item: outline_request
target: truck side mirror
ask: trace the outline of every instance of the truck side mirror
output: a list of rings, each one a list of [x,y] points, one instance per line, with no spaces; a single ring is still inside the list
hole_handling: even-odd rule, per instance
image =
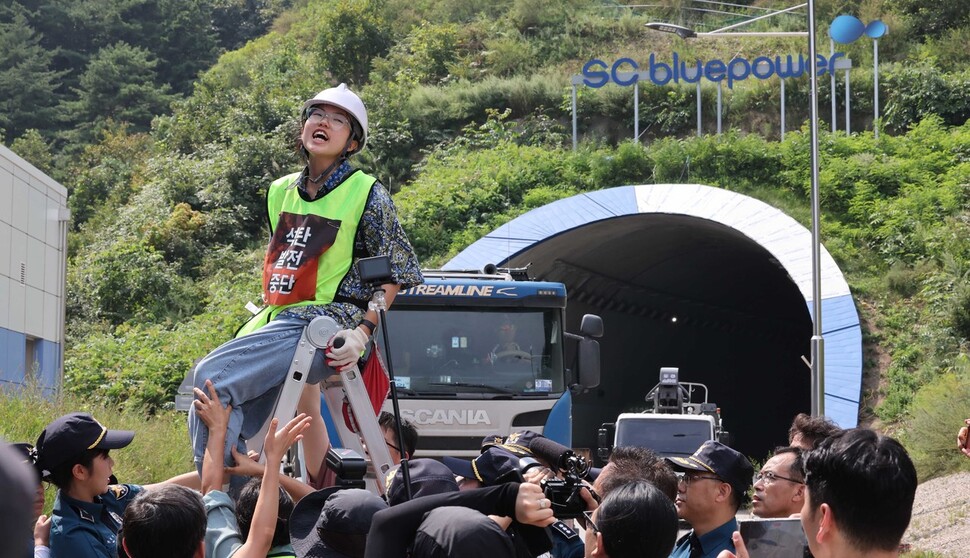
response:
[[[599,338],[603,336],[604,330],[603,320],[600,316],[593,314],[585,314],[581,320],[580,331],[583,335],[588,337]]]
[[[579,383],[586,388],[594,388],[598,386],[600,382],[600,349],[598,341],[585,337],[578,342],[578,353]]]

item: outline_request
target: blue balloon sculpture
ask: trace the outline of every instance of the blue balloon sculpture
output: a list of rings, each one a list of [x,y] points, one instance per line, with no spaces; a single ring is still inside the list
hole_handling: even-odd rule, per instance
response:
[[[857,17],[850,15],[840,15],[833,20],[830,27],[830,37],[836,42],[843,44],[849,44],[861,37],[866,30],[866,26]]]
[[[888,30],[888,26],[880,20],[874,20],[865,27],[865,35],[872,39],[878,39],[885,35]]]

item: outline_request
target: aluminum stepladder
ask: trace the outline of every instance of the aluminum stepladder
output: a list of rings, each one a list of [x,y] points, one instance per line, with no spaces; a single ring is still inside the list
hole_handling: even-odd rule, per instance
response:
[[[358,432],[347,437],[351,430],[340,427],[342,445],[367,457],[376,479],[382,480],[394,464],[392,460],[359,369],[356,365],[339,373],[339,382],[333,376],[326,381],[326,409],[321,408],[321,413],[329,412],[335,423],[343,426],[342,409],[344,397],[348,403]],[[297,406],[307,379],[311,363],[317,350],[326,350],[328,341],[342,328],[330,317],[321,316],[312,320],[304,329],[296,349],[273,412],[257,434],[247,442],[248,449],[260,452],[260,462],[265,462],[261,447],[273,417],[279,419],[279,426],[284,425],[296,415]],[[294,473],[306,482],[307,478],[301,446],[298,450],[300,465]],[[384,482],[375,482],[379,492],[384,493]]]

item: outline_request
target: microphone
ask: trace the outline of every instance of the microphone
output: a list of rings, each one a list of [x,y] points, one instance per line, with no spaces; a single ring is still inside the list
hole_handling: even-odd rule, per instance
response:
[[[590,464],[581,456],[576,455],[571,449],[545,437],[537,436],[530,441],[529,448],[535,455],[555,467],[562,472],[572,472],[581,477],[585,477],[589,470]]]

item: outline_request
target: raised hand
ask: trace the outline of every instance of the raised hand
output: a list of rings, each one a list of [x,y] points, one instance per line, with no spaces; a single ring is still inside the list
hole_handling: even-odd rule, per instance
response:
[[[237,447],[231,446],[232,457],[237,465],[230,467],[225,467],[225,473],[229,475],[234,475],[252,477],[259,477],[263,475],[264,469],[264,465],[258,462],[258,455],[255,451],[250,455],[244,455],[238,452]]]
[[[42,514],[37,519],[35,523],[33,533],[35,546],[42,546],[49,547],[50,545],[51,517]]]
[[[289,447],[303,438],[303,433],[309,428],[312,418],[304,412],[291,419],[286,425],[277,430],[279,420],[275,418],[272,421],[264,442],[263,450],[266,457],[265,462],[269,464],[278,464]]]
[[[205,386],[209,394],[207,394],[197,387],[193,389],[196,398],[193,402],[195,406],[196,414],[203,423],[208,427],[210,431],[224,432],[228,426],[229,417],[232,409],[232,405],[222,406],[217,393],[211,380],[206,380]]]
[[[542,480],[549,479],[554,479],[557,477],[556,473],[549,468],[543,467],[532,467],[523,475],[525,482],[533,483],[538,485]]]

